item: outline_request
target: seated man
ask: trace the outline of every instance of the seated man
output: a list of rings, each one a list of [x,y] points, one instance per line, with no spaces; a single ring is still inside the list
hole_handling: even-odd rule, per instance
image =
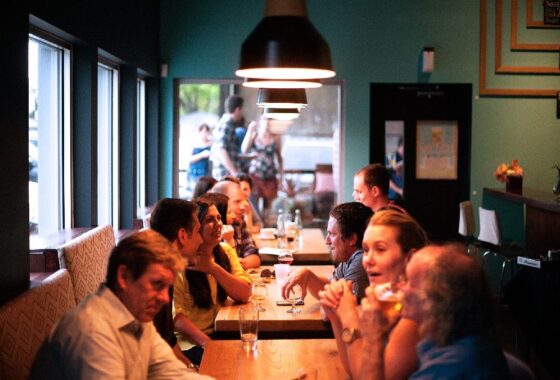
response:
[[[353,281],[353,291],[359,300],[363,297],[365,289],[369,285],[369,280],[362,264],[362,239],[369,220],[373,213],[371,209],[358,202],[351,202],[338,205],[330,213],[325,242],[331,253],[332,262],[337,266],[330,278],[319,276],[307,268],[302,268],[292,272],[282,289],[283,296],[287,298],[290,291],[296,284],[302,287],[303,298],[309,291],[317,300],[319,291],[332,279],[344,279]]]
[[[499,346],[490,336],[494,321],[494,302],[484,270],[480,264],[466,254],[460,246],[451,244],[444,246],[429,246],[419,251],[413,256],[406,269],[407,281],[403,288],[404,302],[403,314],[419,323],[421,340],[418,344],[419,368],[410,378],[415,379],[432,379],[436,378],[457,379],[510,379],[509,372],[505,358]],[[362,378],[383,379],[383,352],[385,348],[386,333],[393,321],[383,313],[379,302],[374,295],[373,289],[367,288],[367,297],[362,301],[361,330],[364,341],[363,348]]]
[[[246,204],[244,195],[239,184],[229,180],[221,180],[209,191],[212,193],[218,193],[226,195],[229,199],[228,208],[228,214],[232,216],[233,220],[227,222],[233,226],[234,230],[235,248],[241,264],[244,269],[255,268],[260,266],[261,260],[253,239],[247,228],[244,218]]]
[[[180,253],[186,260],[193,259],[202,241],[200,234],[200,223],[197,216],[197,207],[195,203],[180,199],[167,198],[159,200],[151,214],[150,223],[151,228],[164,236]],[[194,366],[185,356],[178,345],[174,330],[174,326],[172,310],[172,303],[168,302],[160,311],[154,319],[154,324],[159,333],[173,349],[175,355],[189,367],[193,368]],[[171,301],[173,298],[173,287],[169,287],[169,295]]]
[[[156,331],[152,321],[162,306],[169,302],[169,288],[174,282],[177,272],[183,268],[183,260],[178,252],[163,236],[152,230],[142,230],[121,241],[111,252],[108,265],[106,283],[101,285],[97,292],[87,297],[80,305],[63,315],[38,353],[31,374],[31,379],[142,379],[155,378],[196,379],[209,378],[194,373],[178,360],[171,348]]]
[[[385,208],[394,209],[406,213],[406,211],[389,199],[389,192],[390,176],[389,171],[382,165],[377,163],[375,164],[370,164],[364,167],[357,172],[354,177],[354,189],[353,196],[355,201],[363,204],[370,208],[375,212]]]

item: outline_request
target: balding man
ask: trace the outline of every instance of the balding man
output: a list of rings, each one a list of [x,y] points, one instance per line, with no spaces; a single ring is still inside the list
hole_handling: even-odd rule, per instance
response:
[[[389,190],[390,176],[388,171],[382,164],[369,164],[358,171],[354,177],[354,190],[353,194],[354,200],[363,204],[370,208],[375,212],[385,208],[394,209],[406,213],[404,209],[390,200],[388,194]]]
[[[228,214],[232,218],[226,222],[232,225],[234,229],[235,248],[240,259],[240,263],[244,269],[255,268],[260,266],[261,260],[255,244],[244,220],[245,207],[248,207],[239,183],[227,180],[217,182],[210,191],[212,193],[218,193],[226,195],[229,199],[228,204]]]
[[[465,248],[455,244],[443,246],[428,246],[414,254],[406,269],[407,281],[403,288],[404,300],[403,314],[417,322],[420,327],[421,340],[417,346],[419,361],[419,369],[409,378],[414,379],[509,379],[510,375],[504,355],[498,344],[491,338],[490,333],[494,326],[494,300],[482,265],[466,254]],[[385,337],[393,322],[387,318],[372,291],[368,287],[367,296],[362,302],[361,329],[364,342],[363,349],[362,378],[383,379],[383,352],[385,348]]]

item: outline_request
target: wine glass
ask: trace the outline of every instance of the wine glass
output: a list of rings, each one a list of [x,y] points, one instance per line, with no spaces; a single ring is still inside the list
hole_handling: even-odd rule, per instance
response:
[[[284,250],[279,253],[278,258],[279,263],[283,264],[287,264],[289,265],[293,263],[294,257],[292,251],[288,250]]]
[[[299,285],[295,285],[290,291],[288,300],[291,304],[291,308],[286,311],[289,313],[296,314],[301,312],[301,309],[300,309],[295,306],[297,302],[301,300],[302,298],[302,289]]]
[[[262,307],[260,303],[266,298],[268,291],[267,292],[267,287],[265,283],[258,281],[260,282],[255,282],[252,287],[252,300],[256,302],[257,306],[256,307],[257,311],[261,312],[266,311],[266,309]]]

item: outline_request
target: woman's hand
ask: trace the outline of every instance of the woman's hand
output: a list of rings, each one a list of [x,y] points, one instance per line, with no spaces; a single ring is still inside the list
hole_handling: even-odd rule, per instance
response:
[[[359,315],[360,330],[364,339],[380,339],[387,335],[400,318],[399,314],[392,313],[388,315],[384,313],[380,303],[375,294],[373,287],[369,286],[366,290],[366,295],[362,300]]]
[[[217,265],[212,254],[205,254],[197,253],[195,256],[196,265],[192,266],[186,268],[189,270],[193,270],[205,273],[212,273],[213,270]]]

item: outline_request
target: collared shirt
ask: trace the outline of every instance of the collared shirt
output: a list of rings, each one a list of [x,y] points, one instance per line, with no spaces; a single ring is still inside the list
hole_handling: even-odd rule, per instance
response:
[[[175,356],[170,347],[160,336],[152,323],[142,323],[136,320],[119,298],[105,285],[101,285],[99,290],[85,299],[79,306],[62,316],[36,358],[31,378],[66,379],[149,379],[153,378],[194,379],[208,379],[208,377],[191,372]]]
[[[249,233],[245,220],[240,223],[233,223],[234,232],[234,236],[236,247],[235,247],[238,257],[243,258],[253,254],[258,255],[258,249],[256,248],[256,244],[250,232]]]
[[[216,140],[219,148],[225,149],[229,156],[232,163],[237,170],[241,170],[239,156],[242,141],[239,140],[236,134],[236,127],[243,126],[243,124],[238,125],[233,121],[229,115],[224,115],[220,121],[220,123],[217,129],[217,133]],[[226,175],[231,174],[220,160],[214,167],[213,176],[218,179]]]
[[[218,298],[218,283],[214,276],[207,274],[207,277],[210,289],[210,293],[212,302],[210,308],[207,309],[196,306],[189,290],[189,284],[184,271],[177,274],[174,287],[173,312],[173,319],[178,314],[182,314],[188,318],[195,326],[206,334],[210,334],[214,332],[214,322],[221,305]],[[234,249],[226,243],[220,243],[230,262],[231,266],[231,274],[246,281],[252,283],[251,277],[245,272],[241,265]],[[192,348],[195,344],[178,333],[177,340],[182,351]]]
[[[363,250],[358,250],[352,254],[348,261],[340,263],[335,269],[329,280],[336,279],[336,280],[341,279],[351,280],[353,284],[353,292],[357,297],[359,302],[364,296],[365,290],[369,284],[369,280],[366,272],[362,264]]]

